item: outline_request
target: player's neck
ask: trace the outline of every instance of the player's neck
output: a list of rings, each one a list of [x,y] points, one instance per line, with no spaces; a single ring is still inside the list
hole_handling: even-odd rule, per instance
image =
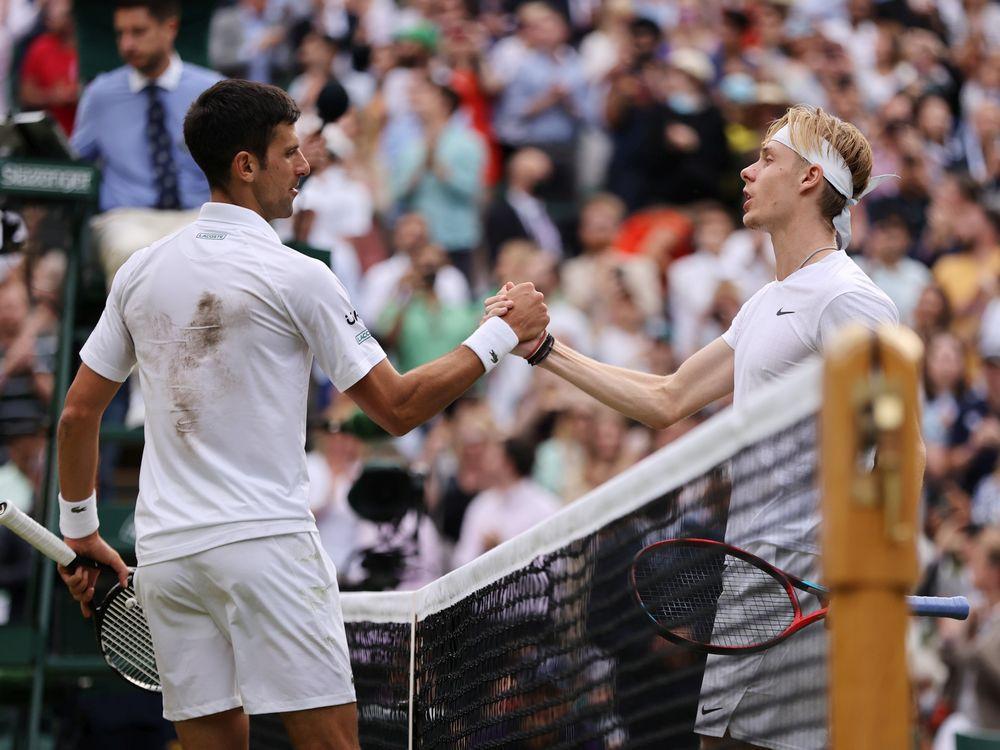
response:
[[[272,220],[266,216],[263,209],[251,192],[247,193],[237,192],[219,188],[212,188],[210,198],[211,202],[229,204],[239,206],[255,212],[267,221]]]
[[[774,248],[776,279],[782,281],[801,267],[805,262],[814,263],[837,249],[835,235],[825,223],[814,218],[806,219],[797,220],[793,219],[783,226],[769,230]],[[810,258],[818,249],[827,247],[834,249],[820,252]]]

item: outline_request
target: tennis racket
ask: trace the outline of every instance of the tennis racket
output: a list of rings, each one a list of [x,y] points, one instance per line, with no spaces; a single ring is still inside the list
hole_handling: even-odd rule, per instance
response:
[[[630,571],[631,588],[638,604],[648,616],[661,636],[675,643],[703,652],[715,654],[743,654],[767,649],[828,615],[827,590],[821,585],[798,578],[739,548],[713,540],[689,538],[661,541],[647,546],[635,556]],[[967,619],[970,603],[963,597],[906,597],[913,615]],[[795,589],[815,595],[823,605],[819,610],[803,615]]]
[[[130,574],[126,587],[117,582],[94,610],[94,620],[98,645],[107,664],[127,681],[148,691],[161,692],[161,687],[149,630],[143,611],[136,599]],[[72,571],[81,566],[113,572],[111,568],[76,554],[64,541],[28,516],[10,502],[0,501],[0,523],[30,544],[47,557]]]

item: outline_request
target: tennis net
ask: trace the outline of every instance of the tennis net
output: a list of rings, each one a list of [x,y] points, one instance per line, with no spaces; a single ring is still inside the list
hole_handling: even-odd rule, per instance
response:
[[[374,594],[347,593],[342,598],[356,680],[362,748],[696,748],[695,720],[703,730],[735,700],[750,708],[732,728],[747,737],[772,736],[792,747],[820,747],[825,726],[825,632],[816,624],[786,640],[794,646],[747,657],[719,656],[707,657],[661,639],[634,600],[627,575],[634,557],[645,545],[673,537],[703,537],[745,546],[797,574],[816,561],[817,545],[817,441],[821,362],[810,362],[765,390],[750,404],[723,412],[532,529],[418,591]],[[733,692],[753,675],[760,694]],[[780,680],[760,679],[768,670],[781,673]]]

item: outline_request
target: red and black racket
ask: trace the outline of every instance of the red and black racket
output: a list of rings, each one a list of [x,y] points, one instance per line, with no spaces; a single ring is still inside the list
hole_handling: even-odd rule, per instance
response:
[[[673,642],[699,651],[716,654],[744,654],[762,650],[774,645],[827,615],[827,590],[821,585],[798,578],[741,549],[718,541],[690,538],[661,541],[647,546],[636,555],[630,570],[631,587],[638,604],[648,616],[661,636]],[[913,615],[967,619],[970,603],[963,597],[906,597]],[[820,599],[822,608],[803,616],[795,588],[813,595]]]

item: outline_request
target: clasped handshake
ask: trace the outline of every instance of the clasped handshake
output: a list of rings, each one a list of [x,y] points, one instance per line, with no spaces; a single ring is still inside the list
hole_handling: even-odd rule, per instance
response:
[[[545,342],[549,321],[548,311],[542,293],[536,290],[531,282],[516,284],[507,281],[495,294],[484,301],[484,313],[481,324],[491,317],[501,317],[517,335],[520,343],[511,351],[519,356],[528,358]]]

